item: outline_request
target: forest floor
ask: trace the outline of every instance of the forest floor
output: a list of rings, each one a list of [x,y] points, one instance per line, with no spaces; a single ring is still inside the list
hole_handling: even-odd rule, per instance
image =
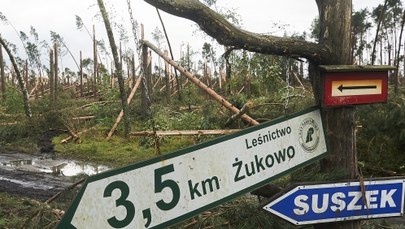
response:
[[[54,132],[47,132],[39,138],[37,142],[40,152],[36,154],[28,154],[16,152],[0,152],[0,228],[54,228],[71,202],[80,185],[79,185],[72,191],[58,199],[51,205],[44,205],[44,203],[56,194],[65,190],[70,186],[85,176],[108,170],[108,166],[89,164],[87,163],[83,164],[69,159],[61,158],[56,158],[52,142],[52,138],[58,134]],[[390,228],[394,229],[405,228],[405,216],[401,217],[391,218],[376,221],[370,224],[371,220],[367,221],[367,224],[363,224],[362,228]],[[265,214],[257,208],[260,204],[251,198],[242,198],[228,204],[233,207],[240,205],[238,208],[246,209],[245,203],[248,202],[251,211],[259,211],[254,217],[259,218],[257,214]],[[226,223],[221,224],[225,226],[212,227],[213,223],[208,228],[235,228]],[[241,210],[230,210],[227,206],[228,213],[220,213],[223,214],[230,214]],[[222,209],[213,209],[210,214],[214,214],[217,211],[225,211]],[[49,218],[53,219],[46,222],[41,221]],[[196,228],[202,226],[196,223]],[[194,218],[190,222],[196,222]],[[293,225],[288,228],[295,228]],[[37,227],[33,225],[43,225]],[[178,228],[187,228],[181,226]],[[190,225],[189,221],[186,225]]]

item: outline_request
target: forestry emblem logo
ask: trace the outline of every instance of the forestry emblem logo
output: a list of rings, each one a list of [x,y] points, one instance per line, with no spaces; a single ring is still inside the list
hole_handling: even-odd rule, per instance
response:
[[[316,149],[319,143],[320,137],[319,128],[317,123],[314,119],[310,118],[305,118],[301,123],[299,129],[299,141],[301,146],[306,152],[311,153]]]

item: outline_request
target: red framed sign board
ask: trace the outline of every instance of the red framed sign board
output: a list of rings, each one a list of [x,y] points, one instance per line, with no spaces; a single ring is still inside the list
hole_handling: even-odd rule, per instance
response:
[[[394,68],[390,66],[342,66],[320,66],[323,89],[322,94],[322,105],[325,107],[340,106],[361,104],[380,103],[387,102],[388,92],[388,74],[389,70],[393,70]]]

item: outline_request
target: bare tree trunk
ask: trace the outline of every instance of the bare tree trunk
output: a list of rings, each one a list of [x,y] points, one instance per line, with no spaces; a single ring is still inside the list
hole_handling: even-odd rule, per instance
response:
[[[142,82],[141,89],[141,107],[147,109],[142,109],[142,115],[143,117],[147,117],[150,105],[149,100],[148,102],[149,93],[147,81],[148,61],[148,50],[147,46],[143,45],[142,44],[142,49],[141,53],[142,57],[142,67],[143,71],[142,74],[142,79],[141,84]],[[143,26],[142,24],[141,31],[141,37],[143,40],[144,34]]]
[[[131,88],[133,88],[135,86],[136,82],[136,71],[135,58],[135,54],[133,54],[132,59],[132,69],[131,67],[132,73],[132,83]]]
[[[0,45],[0,72],[1,84],[2,102],[4,105],[6,102],[6,84],[4,66],[4,62],[2,48],[3,50],[1,43]]]
[[[80,77],[79,75],[80,79],[80,97],[83,97],[83,62],[82,55],[82,51],[80,51],[80,73],[79,71]]]
[[[152,56],[150,50],[147,54],[147,68],[145,69],[144,70],[147,82],[148,91],[149,95],[148,93],[150,100],[153,93],[153,84],[152,67]]]
[[[166,101],[169,105],[170,101],[171,94],[170,81],[170,67],[167,61],[165,61],[165,68],[164,73],[165,71],[165,77],[166,93]],[[164,52],[165,57],[166,56],[168,56],[168,52],[166,49]]]
[[[321,161],[321,168],[322,172],[332,174],[338,171],[342,172],[345,176],[335,179],[350,179],[357,178],[357,156],[355,140],[355,118],[356,112],[354,107],[341,107],[337,108],[326,108],[322,110],[326,119],[325,127],[329,146],[329,153],[326,159]],[[351,50],[351,26],[352,4],[352,0],[340,0],[332,1],[316,0],[320,14],[320,43],[331,47],[334,54],[327,64],[344,65],[352,63]],[[347,222],[332,223],[316,225],[316,228],[334,229],[343,228],[360,228],[360,221],[345,221]]]
[[[28,96],[28,92],[25,85],[24,81],[19,70],[16,62],[14,56],[13,56],[11,51],[1,36],[0,34],[0,43],[3,47],[8,55],[12,64],[21,90],[23,99],[25,113],[26,117],[30,119],[32,116],[32,114],[29,102]]]
[[[166,41],[167,41],[170,53],[172,59],[174,60],[173,52],[172,50],[170,41],[163,21],[159,11],[157,7],[156,9],[157,13],[163,29],[164,34],[165,34]],[[179,77],[177,73],[176,68],[174,71],[175,73],[176,85],[178,93],[178,100],[180,101],[182,100],[180,88]]]
[[[379,17],[377,26],[376,33],[373,46],[371,57],[372,57],[371,65],[374,65],[376,56],[375,54],[376,50],[376,46],[378,38],[379,33],[383,19],[385,15],[386,7],[387,9],[388,0],[385,0],[383,8],[380,16]]]
[[[399,35],[398,47],[396,57],[396,64],[395,64],[396,69],[394,73],[395,82],[394,83],[394,91],[397,96],[398,92],[398,84],[400,83],[399,76],[399,71],[400,55],[401,45],[404,28],[405,22],[405,10],[404,8],[403,15],[401,24],[400,37]],[[405,69],[404,70],[405,72]]]
[[[118,51],[114,38],[113,32],[109,21],[109,17],[104,5],[103,0],[97,0],[100,11],[101,12],[106,29],[109,41],[113,56],[116,72],[115,72],[117,77],[119,86],[121,103],[122,109],[124,113],[123,117],[124,123],[124,129],[125,129],[124,133],[126,138],[128,137],[129,131],[128,111],[127,106],[127,98],[124,83],[122,68],[122,66],[119,60]]]
[[[59,72],[59,48],[57,43],[55,41],[54,48],[54,83],[54,98],[53,100],[55,104],[56,104],[59,92],[58,93],[59,81],[59,76],[58,78]]]
[[[29,75],[29,70],[28,63],[27,59],[24,64],[23,71],[23,75],[27,91],[28,93],[30,90]]]
[[[54,108],[54,103],[55,105],[54,97],[55,99],[54,93],[55,95],[55,91],[54,74],[54,54],[53,49],[50,49],[49,55],[50,61],[49,66],[50,64],[49,80],[50,98],[50,106],[53,111]]]
[[[93,65],[94,71],[94,76],[93,93],[96,94],[97,92],[98,74],[98,67],[97,50],[96,36],[95,31],[95,27],[93,24],[93,49],[94,67]]]

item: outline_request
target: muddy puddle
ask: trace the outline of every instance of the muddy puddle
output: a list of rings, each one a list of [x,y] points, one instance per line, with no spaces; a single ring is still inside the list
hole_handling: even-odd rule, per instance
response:
[[[16,153],[18,154],[0,154],[0,166],[2,166],[9,170],[12,169],[35,172],[39,172],[51,174],[57,176],[65,176],[69,177],[83,174],[84,175],[93,175],[105,171],[109,169],[109,167],[101,165],[97,165],[69,160],[55,159],[53,155],[47,155],[35,156]]]
[[[44,154],[36,156],[18,153],[0,153],[0,191],[4,191],[10,193],[36,197],[40,199],[45,199],[66,188],[73,184],[76,176],[81,175],[90,176],[110,169],[109,167],[102,165],[98,165],[69,160],[59,159],[55,158],[53,154]]]

